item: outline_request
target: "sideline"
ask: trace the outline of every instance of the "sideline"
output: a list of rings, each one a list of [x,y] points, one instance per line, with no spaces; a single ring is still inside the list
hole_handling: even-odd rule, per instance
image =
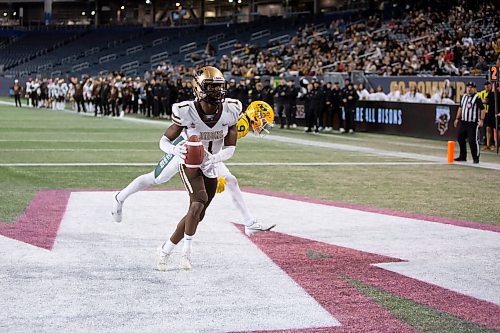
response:
[[[348,151],[383,156],[411,159],[442,164],[446,164],[446,159],[447,158],[421,154],[398,152],[350,145],[317,141],[293,138],[287,136],[273,135],[269,135],[260,139],[291,144],[295,144],[334,149],[344,151]],[[480,162],[479,164],[474,164],[471,162],[456,162],[451,165],[474,167],[500,171],[500,164]],[[118,120],[155,125],[168,125],[171,123],[167,121],[152,120],[123,117],[118,118],[111,118]],[[0,101],[0,104],[9,105],[13,106],[15,104],[11,102]],[[62,112],[77,114],[75,111],[66,109]],[[91,114],[83,114],[89,116]]]

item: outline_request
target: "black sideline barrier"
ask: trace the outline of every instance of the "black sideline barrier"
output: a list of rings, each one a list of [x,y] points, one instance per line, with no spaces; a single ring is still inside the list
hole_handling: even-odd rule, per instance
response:
[[[359,101],[356,110],[355,118],[356,126],[356,131],[390,134],[442,140],[456,140],[456,130],[453,126],[453,121],[456,116],[458,105],[445,105],[393,102],[369,101]],[[304,126],[305,122],[304,105],[299,101],[296,110],[296,118],[298,125]],[[338,115],[334,115],[334,128],[339,129],[339,124]]]

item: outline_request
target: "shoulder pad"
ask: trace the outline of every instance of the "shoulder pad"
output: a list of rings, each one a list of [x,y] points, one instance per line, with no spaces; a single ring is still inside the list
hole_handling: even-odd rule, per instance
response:
[[[230,124],[230,126],[236,124],[242,111],[242,104],[239,100],[230,98],[226,98],[225,100],[226,110],[229,114]]]
[[[188,125],[189,121],[189,115],[190,107],[191,107],[189,102],[185,101],[186,102],[174,103],[172,106],[172,121],[179,126],[185,127]]]

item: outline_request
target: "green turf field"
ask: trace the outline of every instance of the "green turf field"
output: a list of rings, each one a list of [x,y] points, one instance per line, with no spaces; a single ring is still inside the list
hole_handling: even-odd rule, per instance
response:
[[[490,224],[500,224],[500,206],[497,193],[500,186],[500,171],[445,164],[412,164],[392,165],[393,162],[423,163],[418,160],[286,143],[250,137],[240,141],[232,163],[285,163],[277,166],[235,165],[229,167],[237,177],[242,187],[256,187],[308,196],[418,213],[470,220]],[[104,118],[84,117],[69,113],[47,110],[19,109],[2,105],[0,109],[0,164],[11,163],[143,163],[147,166],[0,166],[0,202],[0,219],[11,222],[20,214],[36,191],[42,188],[95,188],[116,189],[123,187],[136,176],[149,171],[162,156],[157,143],[168,123],[140,123]],[[348,146],[407,152],[436,156],[445,156],[445,142],[362,133],[347,136],[336,134],[307,135],[298,130],[289,131],[276,129],[272,135],[343,144]],[[303,162],[309,163],[320,162],[342,163],[340,165],[300,166],[285,164]],[[500,164],[500,158],[493,153],[481,155],[481,161]],[[164,187],[182,187],[180,180],[176,177]],[[377,163],[365,165],[355,163]]]
[[[384,155],[279,142],[272,140],[272,136],[340,144],[355,148],[364,147],[376,150],[413,153],[444,158],[446,142],[362,133],[351,135],[330,134],[308,135],[298,130],[283,130],[275,129],[269,138],[245,138],[239,142],[236,154],[229,163],[249,163],[250,165],[229,165],[242,187],[253,187],[288,193],[416,213],[476,221],[482,223],[500,225],[500,203],[498,196],[500,185],[500,171],[425,161]],[[163,154],[158,147],[158,141],[168,124],[164,122],[141,123],[123,120],[79,116],[73,113],[46,110],[18,109],[0,104],[0,220],[5,223],[14,222],[38,190],[48,188],[103,189],[120,189],[137,176],[150,171]],[[348,281],[355,287],[387,308],[398,318],[421,332],[492,332],[486,329],[421,305],[372,288],[355,281]],[[51,163],[143,163],[143,166],[4,166],[24,163],[46,164]],[[500,158],[491,152],[481,156],[481,161],[500,166]],[[178,176],[162,187],[183,188]],[[292,163],[334,163],[329,165],[296,165]],[[251,165],[266,162],[282,165]]]

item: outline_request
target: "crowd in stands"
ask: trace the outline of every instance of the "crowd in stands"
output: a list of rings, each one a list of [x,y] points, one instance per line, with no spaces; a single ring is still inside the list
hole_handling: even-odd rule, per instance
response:
[[[492,1],[482,1],[476,4],[476,9],[468,8],[466,0],[462,0],[455,6],[452,0],[449,6],[437,11],[428,8],[417,10],[408,5],[408,11],[403,17],[384,22],[375,14],[362,21],[347,24],[341,19],[333,21],[327,29],[311,25],[300,28],[290,42],[279,46],[261,48],[251,45],[245,45],[245,57],[223,55],[219,66],[235,75],[250,77],[256,75],[279,75],[322,76],[328,71],[337,72],[350,72],[358,70],[368,74],[376,74],[385,76],[398,75],[414,75],[420,73],[432,75],[467,75],[485,73],[488,65],[494,63],[499,56],[500,48],[499,18],[498,10]]]
[[[470,8],[465,0],[456,0],[438,10],[408,6],[403,16],[384,22],[376,12],[366,19],[347,23],[342,19],[338,19],[325,26],[311,25],[300,27],[287,43],[262,47],[254,45],[235,45],[235,49],[243,49],[243,53],[223,54],[216,65],[226,74],[231,74],[227,96],[239,99],[245,105],[256,98],[275,105],[281,127],[295,126],[295,105],[299,100],[303,104],[308,132],[332,129],[332,118],[341,106],[352,111],[357,100],[396,101],[403,102],[453,104],[454,92],[448,80],[431,94],[425,95],[413,87],[408,91],[383,92],[381,87],[365,88],[363,84],[353,84],[346,82],[344,87],[321,79],[327,72],[345,72],[362,71],[366,74],[376,74],[385,76],[425,74],[434,75],[467,75],[485,73],[488,64],[500,63],[500,36],[497,30],[499,23],[497,11],[492,1],[484,1],[477,4],[475,9]],[[145,72],[143,77],[132,77],[116,72],[100,76],[64,79],[29,79],[25,87],[13,86],[16,96],[26,96],[30,106],[63,109],[68,101],[73,103],[77,112],[92,112],[97,116],[119,116],[124,113],[141,113],[148,117],[169,117],[172,103],[192,98],[190,78],[193,68],[180,64],[175,66],[164,64],[150,72]],[[207,43],[206,56],[211,57],[217,51]],[[345,124],[347,131],[354,125]]]

